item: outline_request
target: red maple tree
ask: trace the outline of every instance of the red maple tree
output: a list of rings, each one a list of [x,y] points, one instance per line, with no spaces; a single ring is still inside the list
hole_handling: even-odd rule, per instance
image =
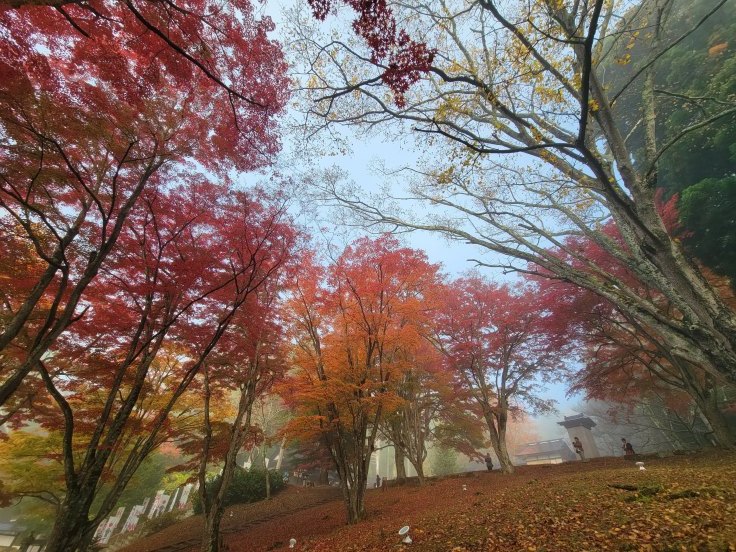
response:
[[[249,2],[236,2],[215,11],[209,2],[191,2],[192,11],[176,11],[173,4],[154,2],[77,2],[66,5],[26,7],[0,10],[0,83],[0,130],[2,137],[0,196],[0,241],[10,244],[29,269],[5,294],[1,309],[0,350],[14,359],[4,366],[0,387],[0,406],[6,403],[56,340],[82,312],[86,288],[95,279],[117,242],[126,220],[145,189],[205,179],[204,171],[225,180],[233,169],[247,170],[267,164],[279,147],[273,116],[286,102],[285,65],[279,45],[266,37],[272,23],[255,19]],[[169,37],[203,60],[198,66],[136,17],[136,10],[167,31]]]
[[[394,102],[401,108],[405,103],[404,96],[411,86],[418,81],[422,73],[429,71],[436,52],[430,49],[423,43],[412,39],[406,31],[398,26],[392,11],[386,0],[363,1],[359,0],[343,0],[345,4],[356,10],[358,16],[353,23],[353,29],[357,35],[363,38],[371,51],[371,61],[384,67],[381,78],[394,94]],[[308,0],[315,17],[323,21],[338,2],[331,0]]]
[[[510,417],[527,409],[544,412],[551,407],[551,402],[538,395],[543,383],[560,378],[565,370],[565,360],[570,347],[563,338],[556,323],[539,302],[532,289],[522,287],[498,286],[475,274],[452,282],[445,291],[446,302],[442,313],[438,318],[434,342],[445,357],[458,382],[476,402],[486,423],[492,445],[504,472],[511,473],[513,468],[506,444],[506,433]]]
[[[234,323],[240,310],[278,274],[291,257],[297,236],[286,217],[283,201],[229,190],[227,186],[204,185],[171,187],[167,192],[147,190],[136,210],[130,215],[117,245],[100,274],[89,287],[85,300],[86,313],[58,339],[49,355],[39,363],[39,373],[61,414],[38,420],[35,410],[27,414],[51,428],[63,427],[66,494],[60,506],[51,537],[51,550],[75,550],[89,543],[99,522],[113,509],[123,489],[147,455],[177,432],[177,421],[168,416],[222,338],[224,347],[234,348],[234,340],[247,351],[247,343],[238,337]],[[112,483],[100,497],[99,481],[109,479]],[[89,516],[93,500],[99,507]]]

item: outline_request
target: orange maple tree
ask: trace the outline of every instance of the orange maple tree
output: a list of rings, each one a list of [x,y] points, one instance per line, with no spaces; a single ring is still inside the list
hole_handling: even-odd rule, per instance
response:
[[[401,403],[393,383],[410,369],[410,351],[422,342],[423,299],[427,284],[436,280],[437,267],[429,263],[423,253],[400,246],[396,239],[385,236],[375,240],[362,239],[349,246],[334,264],[324,269],[315,263],[305,263],[290,302],[294,371],[282,388],[282,395],[296,413],[287,430],[301,437],[319,440],[328,451],[339,476],[350,524],[356,522],[364,516],[364,497],[369,466],[382,418]]]

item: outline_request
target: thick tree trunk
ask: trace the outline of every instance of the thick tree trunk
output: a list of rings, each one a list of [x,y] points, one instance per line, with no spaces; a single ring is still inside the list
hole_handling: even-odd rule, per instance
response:
[[[92,493],[84,493],[85,497],[75,493],[68,493],[59,509],[48,543],[45,549],[48,552],[83,552],[88,548],[92,541],[98,524],[90,522],[88,518],[89,508],[93,498]]]
[[[508,452],[506,441],[504,435],[504,438],[499,439],[498,450],[496,450],[499,460],[500,465],[503,472],[509,474],[514,472],[514,468]]]
[[[348,509],[348,524],[354,524],[363,519],[365,513],[364,508],[364,501],[366,486],[365,480],[363,482],[356,485],[355,489],[351,489],[352,492],[348,493],[347,507]]]
[[[416,457],[410,456],[409,459],[417,474],[420,486],[424,484],[425,480],[425,477],[423,469],[424,455],[425,457],[424,451],[418,452],[418,456]]]
[[[367,483],[367,477],[373,445],[366,450],[359,448],[360,459],[351,463],[351,456],[344,447],[345,443],[339,438],[330,446],[334,450],[332,455],[340,478],[340,484],[347,513],[347,524],[355,524],[364,517],[364,500]],[[366,441],[365,433],[364,431],[362,442]],[[375,435],[369,440],[374,441]]]
[[[736,316],[687,256],[678,240],[671,239],[657,211],[654,189],[651,181],[656,175],[655,169],[648,175],[639,175],[631,164],[630,152],[619,129],[602,85],[594,73],[591,77],[591,92],[603,107],[594,113],[618,166],[625,186],[631,193],[636,210],[621,208],[615,200],[606,202],[635,262],[630,263],[640,281],[646,286],[659,290],[682,314],[682,318],[667,320],[662,317],[655,306],[646,301],[633,298],[629,290],[617,291],[615,286],[602,285],[572,269],[560,270],[551,269],[554,274],[567,277],[570,281],[588,289],[617,305],[625,314],[654,329],[662,336],[675,356],[700,367],[715,377],[724,377],[731,383],[736,382]],[[645,121],[649,142],[655,142],[653,95],[646,96],[645,113],[650,120]],[[610,175],[598,175],[599,180],[604,181]],[[650,81],[651,75],[646,74],[645,85]],[[610,200],[614,196],[607,192]]]
[[[423,469],[423,459],[417,459],[417,462],[413,465],[416,471],[420,486],[422,486],[423,485],[425,481],[425,477]]]
[[[735,437],[719,407],[717,397],[720,388],[714,379],[706,374],[704,378],[702,372],[688,363],[679,361],[675,358],[669,361],[679,369],[685,392],[692,398],[702,417],[711,430],[707,437],[717,448],[732,449],[736,448]],[[702,438],[693,432],[696,440],[700,442]],[[662,350],[667,354],[666,348]]]
[[[367,483],[367,478],[373,452],[374,452],[377,433],[382,413],[381,405],[369,417],[362,413],[356,417],[356,422],[350,433],[343,436],[339,429],[331,433],[325,434],[325,439],[340,479],[341,488],[347,511],[347,524],[355,524],[364,517],[364,500]]]
[[[398,446],[394,445],[394,452],[395,460],[397,475],[397,482],[402,483],[407,479],[405,464],[405,456],[403,451]]]
[[[338,459],[337,464],[343,498],[346,508],[348,524],[355,524],[363,517],[364,511],[364,495],[366,487],[366,479],[357,473],[353,481],[349,476],[346,464],[342,459]],[[364,471],[359,469],[358,472]]]

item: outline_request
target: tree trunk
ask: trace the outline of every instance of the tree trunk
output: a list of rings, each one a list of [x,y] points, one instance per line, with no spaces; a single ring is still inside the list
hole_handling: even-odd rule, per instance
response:
[[[425,477],[423,469],[423,461],[422,459],[418,459],[417,463],[413,465],[416,471],[420,486],[422,486],[423,485],[425,481]]]
[[[394,445],[394,452],[395,460],[397,475],[397,482],[402,483],[407,479],[405,464],[405,457],[404,453],[398,446]]]
[[[225,509],[218,504],[216,508],[213,499],[213,506],[210,511],[205,517],[205,522],[204,526],[202,544],[200,548],[201,552],[220,552],[222,543],[222,537],[220,533],[220,525]]]
[[[354,524],[360,521],[364,516],[364,499],[366,487],[366,482],[364,481],[357,485],[348,494],[347,506],[348,510],[348,524]]]
[[[499,439],[499,445],[496,451],[502,471],[508,474],[514,473],[514,468],[508,452],[505,438],[501,438],[503,439]]]
[[[692,365],[667,356],[671,363],[679,369],[684,391],[692,398],[702,418],[712,431],[706,436],[717,448],[732,449],[736,448],[735,437],[718,405],[718,394],[721,387],[708,373],[704,377],[699,368]],[[693,437],[699,445],[702,440],[702,436],[693,431]],[[659,343],[660,349],[668,356],[668,350]],[[655,370],[654,375],[659,375]],[[659,378],[668,381],[664,377]]]
[[[266,492],[266,498],[268,501],[271,497],[270,476],[266,454],[267,454],[265,443],[265,441],[261,448],[263,468],[264,469]]]
[[[736,440],[722,412],[718,406],[715,394],[712,393],[713,396],[704,399],[700,397],[696,398],[696,402],[697,406],[710,428],[711,432],[709,436],[713,441],[716,447],[728,450],[732,450],[736,448]]]
[[[347,524],[355,524],[364,517],[364,498],[366,489],[368,468],[370,464],[371,455],[368,451],[367,456],[363,453],[364,459],[351,463],[347,456],[339,437],[337,442],[331,445],[334,449],[333,457],[340,479],[340,484],[347,513]]]
[[[275,468],[277,472],[280,472],[282,464],[285,449],[286,441],[286,437],[283,437],[280,443],[279,452],[277,456],[276,466]]]
[[[486,412],[484,415],[489,431],[491,444],[499,460],[501,471],[508,474],[514,473],[514,468],[509,457],[505,440],[505,427],[501,427],[502,423],[499,420],[499,430],[496,426],[496,418],[492,412]]]
[[[324,468],[320,468],[318,481],[320,485],[329,485],[329,474],[328,470]]]
[[[220,530],[220,526],[225,508],[223,504],[225,493],[230,484],[235,466],[235,454],[227,454],[220,478],[220,484],[214,489],[214,493],[210,500],[210,510],[205,512],[205,524],[202,539],[201,552],[220,552],[221,539]]]
[[[255,383],[250,379],[246,385],[242,388],[238,406],[238,412],[231,426],[230,440],[220,476],[219,485],[215,485],[214,491],[209,505],[210,509],[204,511],[205,517],[205,524],[200,552],[220,552],[221,548],[220,524],[224,513],[224,503],[225,494],[231,482],[234,471],[237,465],[237,453],[240,449],[250,425],[253,402],[255,398]]]
[[[420,486],[424,485],[425,477],[423,469],[424,455],[425,457],[424,451],[417,451],[419,457],[414,457],[410,456],[409,459],[417,474]],[[402,455],[402,465],[403,463],[403,453]],[[405,470],[404,472],[404,478],[405,476]]]
[[[98,524],[90,522],[88,518],[89,505],[93,502],[91,493],[83,493],[91,496],[80,496],[80,493],[68,493],[58,511],[48,543],[45,549],[48,552],[83,552],[88,548],[92,541]]]

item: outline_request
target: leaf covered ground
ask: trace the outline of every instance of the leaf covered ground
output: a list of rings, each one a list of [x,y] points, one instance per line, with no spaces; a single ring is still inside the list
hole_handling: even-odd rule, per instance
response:
[[[232,509],[233,516],[225,515],[230,528],[245,527],[225,534],[225,542],[231,552],[288,549],[289,538],[297,538],[297,551],[380,551],[399,550],[468,552],[473,551],[577,551],[597,550],[686,551],[736,551],[736,454],[708,454],[645,460],[646,471],[640,471],[630,462],[612,458],[550,466],[521,467],[515,475],[479,472],[429,481],[424,487],[406,486],[368,492],[366,521],[346,527],[342,502],[333,494],[335,500],[315,506],[315,502],[329,500],[330,496],[313,494],[321,490],[291,488],[284,492],[291,506],[280,508],[256,504]],[[174,543],[183,530],[175,526],[164,532],[134,544],[127,551],[155,550]],[[402,525],[410,525],[413,545],[402,545],[397,531]],[[274,510],[261,522],[253,512],[258,507]],[[179,525],[194,529],[196,517]],[[251,514],[238,514],[250,509]]]

